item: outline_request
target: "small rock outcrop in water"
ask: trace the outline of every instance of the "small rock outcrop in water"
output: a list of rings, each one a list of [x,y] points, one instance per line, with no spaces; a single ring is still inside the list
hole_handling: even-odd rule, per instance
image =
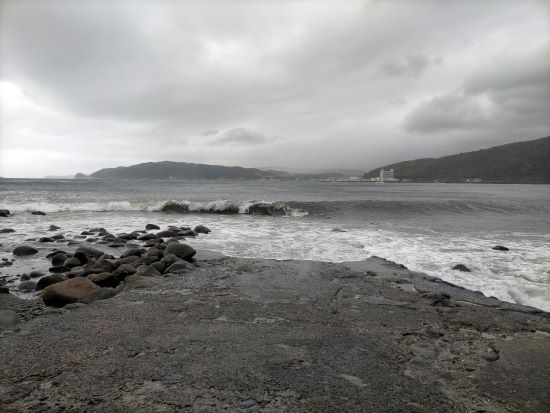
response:
[[[147,231],[152,230],[160,230],[160,227],[158,225],[152,224],[150,223],[145,226],[145,228]]]
[[[454,266],[453,265],[452,270],[455,270],[463,272],[471,272],[471,270],[466,266],[462,264],[458,264]]]
[[[200,233],[207,234],[211,232],[211,230],[205,226],[203,225],[197,225],[194,229],[194,230],[196,233]]]
[[[76,277],[49,286],[45,288],[42,294],[42,298],[45,304],[49,306],[62,307],[68,304],[76,302],[80,299],[82,299],[92,294],[101,288],[87,278],[80,277]]]
[[[491,248],[494,250],[501,251],[509,251],[509,248],[506,247],[501,245],[497,245]]]
[[[4,229],[0,229],[0,233],[11,233],[15,232],[15,230],[11,228],[2,228]]]
[[[25,245],[20,245],[22,246],[18,246],[13,250],[13,254],[17,256],[24,256],[36,254],[39,251],[33,247]]]
[[[10,215],[10,211],[7,209],[0,209],[0,217],[8,217]]]
[[[40,215],[45,216],[46,214],[45,212],[41,211],[31,211],[31,214],[34,215]]]

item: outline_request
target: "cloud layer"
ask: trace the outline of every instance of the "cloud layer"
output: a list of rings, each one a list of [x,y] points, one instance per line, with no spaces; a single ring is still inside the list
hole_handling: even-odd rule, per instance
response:
[[[4,1],[0,3],[0,166],[1,176],[35,176],[93,171],[103,167],[166,159],[183,161],[260,167],[274,165],[298,171],[344,167],[366,169],[413,157],[435,156],[548,135],[550,130],[549,25],[546,1],[424,2],[237,2],[73,1]]]

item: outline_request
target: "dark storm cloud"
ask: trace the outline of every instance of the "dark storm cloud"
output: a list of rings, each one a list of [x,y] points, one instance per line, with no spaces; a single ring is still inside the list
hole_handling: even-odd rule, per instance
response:
[[[476,130],[491,129],[497,131],[531,131],[543,135],[550,130],[550,118],[544,114],[550,113],[550,56],[545,48],[528,55],[523,54],[511,59],[507,57],[498,59],[474,71],[465,78],[464,83],[459,90],[439,95],[421,103],[409,113],[404,125],[409,132],[424,133],[439,133],[449,130]]]
[[[549,45],[543,42],[548,31],[545,1],[434,2],[377,1],[319,2],[124,1],[4,0],[0,4],[0,175],[37,173],[30,165],[39,163],[49,175],[71,173],[80,160],[86,172],[120,163],[134,163],[164,159],[249,166],[278,165],[291,170],[348,167],[365,169],[414,156],[428,156],[505,142],[501,131],[507,129],[507,140],[537,138],[547,127],[544,61]],[[426,138],[437,134],[440,146]],[[524,50],[530,53],[528,65],[522,56]]]
[[[405,126],[408,131],[422,133],[437,133],[445,130],[468,129],[482,126],[488,121],[487,116],[481,104],[471,97],[458,92],[437,96],[429,100],[422,103],[412,111],[406,121]]]

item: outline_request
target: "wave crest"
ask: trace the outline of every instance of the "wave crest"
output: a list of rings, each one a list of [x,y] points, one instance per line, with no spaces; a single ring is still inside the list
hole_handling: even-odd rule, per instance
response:
[[[308,212],[298,208],[294,208],[283,202],[253,201],[241,202],[237,202],[226,200],[218,200],[214,201],[204,202],[182,201],[180,202],[172,201],[166,202],[160,207],[159,211],[165,212],[188,213],[206,213],[229,214],[243,214],[254,215],[277,216],[290,216],[299,217],[308,215]]]

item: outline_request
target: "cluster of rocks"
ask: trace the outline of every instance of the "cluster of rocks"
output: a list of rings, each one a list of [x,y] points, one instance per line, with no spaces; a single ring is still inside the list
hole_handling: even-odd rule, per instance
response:
[[[0,217],[8,217],[12,214],[11,213],[8,209],[0,209]],[[45,212],[37,210],[34,210],[29,212],[33,215],[40,215],[45,216],[46,214]]]
[[[137,230],[129,233],[111,234],[104,228],[94,228],[82,232],[80,236],[98,243],[105,244],[112,248],[127,247],[118,258],[92,246],[80,244],[73,253],[55,249],[45,257],[51,261],[49,275],[36,271],[21,275],[18,289],[23,292],[41,291],[41,297],[47,306],[61,307],[74,302],[87,302],[112,296],[123,288],[147,288],[157,284],[155,277],[182,274],[194,269],[196,265],[193,258],[196,253],[195,248],[180,242],[187,237],[196,237],[199,233],[207,234],[211,231],[201,224],[194,228],[170,226],[164,230],[153,224],[148,224],[145,230]],[[37,254],[38,250],[30,245],[18,245],[13,251],[14,256],[27,256]],[[63,234],[51,237],[40,237],[37,242],[51,242],[64,239]],[[158,232],[147,232],[158,229]]]

